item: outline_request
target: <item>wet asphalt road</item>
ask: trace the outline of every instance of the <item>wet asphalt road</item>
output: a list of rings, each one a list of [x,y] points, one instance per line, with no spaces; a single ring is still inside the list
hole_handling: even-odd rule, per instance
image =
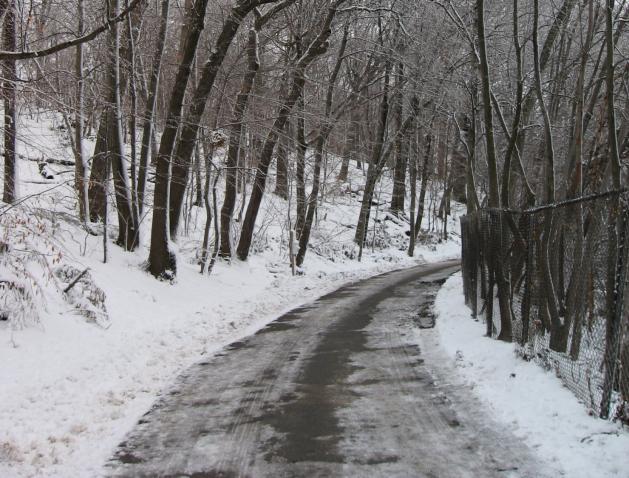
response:
[[[445,278],[458,269],[458,263],[450,262],[390,273],[350,285],[284,315],[254,335],[234,344],[188,370],[140,421],[106,466],[108,476],[124,477],[536,477],[543,476],[525,445],[490,419],[464,386],[451,384],[438,365],[425,362],[417,340],[418,329],[432,327],[434,320],[431,308],[437,290]]]

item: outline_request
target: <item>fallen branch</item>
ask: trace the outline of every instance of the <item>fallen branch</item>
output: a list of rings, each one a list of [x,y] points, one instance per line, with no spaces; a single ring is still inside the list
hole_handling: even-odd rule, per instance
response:
[[[89,268],[87,268],[79,274],[64,290],[63,292],[67,294],[79,281],[89,270]]]

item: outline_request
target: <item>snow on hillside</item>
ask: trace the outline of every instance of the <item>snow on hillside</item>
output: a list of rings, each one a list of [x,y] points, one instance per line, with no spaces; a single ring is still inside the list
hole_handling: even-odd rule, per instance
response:
[[[437,335],[427,336],[444,349],[448,357],[443,364],[448,370],[448,376],[453,376],[452,369],[457,371],[460,378],[483,400],[491,415],[512,429],[544,460],[557,468],[557,475],[575,478],[590,478],[627,477],[629,462],[629,434],[619,425],[588,415],[586,408],[550,371],[546,371],[533,362],[527,362],[516,356],[514,344],[501,342],[484,336],[485,326],[482,322],[472,320],[470,311],[464,303],[461,273],[451,277],[444,285],[438,294],[435,304],[437,315]]]
[[[259,219],[255,253],[247,263],[217,264],[211,276],[200,276],[196,258],[206,215],[202,209],[192,208],[187,233],[178,243],[179,264],[177,282],[173,285],[155,280],[142,269],[148,253],[146,241],[151,223],[143,224],[143,246],[128,254],[113,244],[115,230],[110,231],[109,262],[102,264],[102,237],[88,234],[75,219],[72,165],[47,164],[54,179],[44,179],[34,158],[72,159],[59,118],[49,116],[40,118],[20,118],[20,196],[25,199],[13,208],[0,203],[0,241],[8,245],[8,253],[0,254],[0,278],[20,278],[34,301],[14,294],[15,303],[7,304],[6,290],[4,306],[22,309],[21,320],[0,321],[0,476],[4,478],[34,476],[79,477],[98,476],[106,459],[131,427],[179,372],[202,357],[260,328],[282,312],[309,301],[348,282],[393,269],[459,255],[458,227],[454,217],[449,225],[450,242],[419,245],[414,259],[405,255],[407,224],[385,216],[391,182],[384,178],[379,210],[374,212],[362,263],[356,261],[357,251],[352,241],[361,195],[347,191],[347,186],[330,187],[320,210],[302,275],[292,277],[288,263],[286,202],[268,194]],[[74,274],[89,268],[88,279],[66,295],[62,292]],[[352,185],[362,182],[362,173],[352,168]],[[84,301],[83,293],[98,298],[101,290],[105,300]]]

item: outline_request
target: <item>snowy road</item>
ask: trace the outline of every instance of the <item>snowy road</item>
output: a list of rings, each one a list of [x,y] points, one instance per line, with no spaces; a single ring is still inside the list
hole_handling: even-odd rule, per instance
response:
[[[376,477],[544,477],[524,444],[491,420],[463,386],[449,384],[442,369],[424,361],[417,339],[417,329],[432,326],[431,306],[440,282],[459,267],[451,262],[385,274],[335,291],[310,305],[288,313],[255,334],[191,368],[136,426],[108,465],[107,474],[118,477]]]

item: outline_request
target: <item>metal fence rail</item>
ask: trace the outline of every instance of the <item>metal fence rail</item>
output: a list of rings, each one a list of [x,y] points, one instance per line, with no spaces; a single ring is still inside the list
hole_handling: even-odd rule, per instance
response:
[[[619,192],[528,211],[485,209],[461,219],[463,280],[466,301],[474,316],[481,315],[486,319],[487,335],[503,340],[516,342],[522,356],[553,370],[577,397],[600,416],[606,418],[611,415],[627,421],[629,416],[629,286],[627,279],[629,224],[629,193]]]

